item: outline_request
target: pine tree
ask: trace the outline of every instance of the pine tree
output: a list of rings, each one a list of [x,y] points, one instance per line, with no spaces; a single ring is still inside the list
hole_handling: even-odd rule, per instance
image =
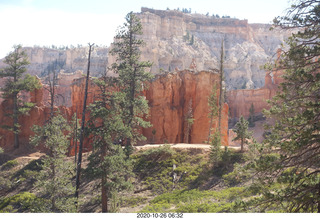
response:
[[[19,96],[22,91],[31,91],[40,88],[40,84],[36,77],[28,75],[22,75],[27,71],[26,67],[29,63],[26,53],[22,50],[22,46],[18,45],[13,47],[15,50],[5,57],[4,63],[9,65],[3,69],[0,69],[0,78],[5,78],[6,80],[5,86],[1,90],[3,94],[4,99],[10,100],[9,105],[10,109],[7,115],[12,118],[12,125],[2,128],[6,128],[14,133],[14,148],[19,148],[19,133],[20,131],[19,116],[23,114],[27,114],[34,105],[33,103],[27,102],[23,102]]]
[[[39,196],[44,197],[41,206],[37,206],[39,212],[75,212],[76,208],[74,195],[75,189],[71,181],[74,176],[74,167],[70,161],[66,161],[66,156],[69,145],[69,135],[64,134],[70,131],[70,128],[62,115],[59,114],[52,117],[49,122],[42,127],[40,126],[34,126],[33,130],[36,134],[30,138],[30,143],[34,145],[44,144],[48,151],[48,155],[45,155],[42,161],[42,169],[36,177],[37,180],[35,186],[38,190]]]
[[[276,206],[281,206],[284,211],[289,212],[320,212],[320,111],[320,64],[319,60],[320,52],[319,38],[320,34],[320,1],[310,0],[305,1],[297,1],[297,4],[292,5],[286,16],[275,19],[275,25],[285,29],[293,29],[298,28],[286,42],[288,46],[283,49],[282,54],[273,67],[277,70],[284,70],[284,82],[280,85],[281,93],[276,96],[271,102],[271,109],[266,112],[266,116],[273,118],[275,122],[274,126],[270,128],[271,133],[267,140],[265,147],[270,153],[262,155],[256,165],[259,178],[259,186],[262,187],[263,195],[256,204],[262,211],[270,209]]]
[[[92,177],[100,179],[102,207],[102,212],[116,212],[118,204],[114,201],[118,200],[118,193],[125,189],[129,189],[133,186],[130,181],[130,176],[133,174],[132,169],[131,160],[126,158],[124,151],[119,143],[122,138],[130,135],[130,129],[123,121],[122,114],[125,109],[120,106],[126,96],[121,92],[110,91],[110,87],[114,89],[114,78],[104,77],[95,81],[96,85],[100,88],[100,94],[98,98],[94,103],[90,105],[90,132],[93,137],[93,151],[89,158],[88,171]],[[112,205],[110,210],[108,205]]]
[[[189,142],[190,140],[190,135],[191,129],[195,119],[193,117],[192,100],[190,100],[188,106],[187,111],[185,117],[185,125],[186,123],[185,132],[185,142],[187,143],[191,143]]]
[[[127,156],[132,153],[133,147],[131,146],[139,140],[144,140],[145,138],[141,135],[140,130],[142,128],[150,127],[150,123],[145,121],[143,118],[147,114],[149,109],[147,101],[143,95],[143,91],[146,87],[146,82],[152,79],[152,74],[144,69],[152,67],[150,62],[143,62],[139,61],[141,52],[139,48],[145,44],[139,37],[142,33],[142,26],[137,16],[132,12],[126,15],[126,21],[123,26],[119,29],[115,39],[115,43],[113,44],[113,48],[110,52],[111,54],[116,56],[116,63],[113,63],[112,70],[119,75],[117,83],[118,87],[124,95],[124,101],[121,106],[126,110],[123,113],[123,120],[130,129],[130,136],[127,137],[126,142],[126,152]]]
[[[232,140],[240,140],[241,142],[241,151],[244,151],[244,144],[247,143],[247,139],[251,138],[251,134],[252,133],[248,132],[248,124],[249,124],[247,120],[246,121],[242,115],[239,120],[236,124],[234,129],[232,130],[238,135]]]
[[[211,162],[215,165],[219,163],[222,159],[221,141],[220,133],[216,130],[212,135],[211,137],[210,148],[210,158]]]
[[[249,110],[249,116],[248,120],[249,124],[249,127],[254,127],[255,125],[255,111],[253,103],[251,103],[251,106]]]
[[[211,133],[212,127],[214,122],[216,122],[216,119],[218,115],[219,110],[218,99],[218,93],[217,89],[216,84],[214,84],[210,95],[208,98],[209,115],[210,121],[209,125],[208,142],[210,142]]]

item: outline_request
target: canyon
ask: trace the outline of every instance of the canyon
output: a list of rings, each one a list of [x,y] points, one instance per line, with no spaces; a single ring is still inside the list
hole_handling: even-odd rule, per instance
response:
[[[188,14],[175,10],[157,10],[146,8],[141,8],[141,12],[136,14],[140,19],[143,29],[143,33],[140,37],[145,42],[145,46],[141,48],[141,60],[148,60],[153,63],[151,71],[154,75],[177,70],[189,69],[190,63],[196,63],[196,70],[209,70],[218,68],[220,60],[220,55],[222,40],[224,44],[224,59],[225,85],[228,90],[243,89],[254,89],[263,87],[264,83],[265,71],[262,67],[264,64],[275,59],[277,50],[285,40],[292,32],[276,29],[270,31],[271,25],[267,24],[251,24],[246,20],[241,20],[233,18],[219,18],[197,14]],[[71,73],[78,71],[86,72],[88,47],[80,47],[71,46],[62,48],[52,47],[36,47],[24,47],[31,63],[28,67],[28,73],[32,75],[36,75],[42,78],[54,69],[58,72]],[[113,75],[112,71],[108,71],[108,67],[115,62],[115,58],[107,52],[112,48],[112,44],[108,47],[95,47],[91,56],[91,76],[100,76],[106,74]],[[0,60],[0,69],[4,66],[3,61]]]
[[[215,72],[204,71],[196,72],[185,70],[163,75],[158,75],[148,85],[149,89],[145,90],[145,95],[150,107],[150,112],[147,120],[151,121],[152,127],[147,129],[142,129],[142,134],[148,139],[144,142],[140,142],[140,144],[153,143],[159,144],[168,143],[205,143],[208,139],[210,123],[208,104],[208,98],[212,91],[214,84],[219,85],[219,75]],[[34,125],[38,125],[42,126],[48,120],[50,109],[48,105],[44,104],[46,89],[43,85],[42,88],[31,92],[30,95],[26,95],[25,99],[35,103],[35,107],[30,111],[28,115],[22,116],[19,121],[21,125],[20,141],[24,144],[28,145],[29,138],[34,134],[30,128]],[[56,107],[69,121],[76,111],[80,119],[83,105],[83,99],[85,84],[85,78],[83,77],[78,79],[74,79],[71,88],[71,97],[72,103],[71,107],[63,106]],[[224,103],[222,113],[221,131],[223,145],[228,145],[228,105]],[[11,149],[13,142],[13,134],[3,129],[0,129],[0,144],[6,150]],[[10,103],[6,100],[0,104],[0,123],[9,125],[12,120],[4,115],[9,109]],[[98,97],[99,91],[92,81],[89,83],[88,104],[92,103]],[[186,116],[190,110],[194,121],[189,130],[187,130]],[[217,118],[214,118],[214,122],[210,128],[214,130],[217,130]],[[91,150],[90,144],[86,144],[84,150],[87,151]],[[217,85],[217,96],[219,96],[218,87]],[[91,119],[88,113],[87,120]],[[59,90],[59,85],[56,89]]]
[[[218,18],[195,14],[187,14],[174,10],[157,10],[142,8],[140,13],[135,14],[140,18],[144,34],[140,36],[146,44],[141,50],[141,59],[153,62],[150,72],[156,76],[149,84],[149,89],[144,92],[150,107],[150,112],[148,119],[154,126],[141,131],[148,139],[140,144],[151,143],[205,143],[208,139],[210,122],[208,108],[208,98],[214,84],[219,84],[217,67],[219,69],[222,41],[224,46],[224,64],[226,96],[227,103],[224,104],[222,112],[222,145],[231,145],[229,134],[228,120],[236,121],[241,115],[248,119],[250,106],[253,104],[257,115],[261,115],[262,109],[268,109],[267,100],[272,98],[278,90],[282,72],[267,72],[260,67],[267,62],[274,60],[279,54],[279,46],[291,33],[286,31],[270,30],[271,25],[263,24],[250,24],[245,20],[240,20],[232,18]],[[48,102],[49,96],[45,78],[51,71],[56,71],[58,75],[56,106],[69,120],[78,111],[78,119],[83,105],[84,83],[84,72],[86,72],[88,47],[68,48],[54,48],[24,47],[31,63],[28,67],[27,73],[38,76],[43,84],[42,88],[29,94],[24,94],[26,99],[32,100],[36,105],[29,114],[20,118],[22,129],[20,135],[21,142],[27,143],[33,132],[29,129],[33,125],[43,125],[48,118],[49,108]],[[108,52],[112,47],[112,43],[109,47],[94,47],[91,62],[91,75],[96,78],[102,75],[115,76],[107,68],[116,60]],[[0,128],[0,145],[6,149],[12,147],[13,135]],[[0,121],[2,125],[7,124],[11,120],[3,116],[11,102],[0,99]],[[91,81],[88,97],[91,104],[99,93]],[[188,129],[186,119],[188,111],[192,112],[194,123]],[[216,120],[211,126],[214,131],[217,127]],[[0,68],[4,67],[3,60],[0,60]],[[85,149],[90,151],[90,145]],[[0,88],[4,82],[0,81]]]

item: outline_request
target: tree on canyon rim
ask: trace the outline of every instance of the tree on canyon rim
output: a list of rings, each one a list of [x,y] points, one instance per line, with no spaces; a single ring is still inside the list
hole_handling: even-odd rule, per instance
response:
[[[251,138],[251,132],[248,131],[248,126],[249,122],[247,120],[246,121],[242,115],[239,120],[236,124],[234,129],[232,130],[238,135],[232,140],[240,140],[241,142],[241,151],[244,151],[244,146],[245,142],[247,145],[248,141],[246,140]]]
[[[251,106],[249,110],[249,116],[248,120],[249,124],[249,127],[254,127],[255,125],[255,111],[253,103],[251,103]]]
[[[126,17],[126,21],[123,26],[119,28],[115,38],[115,41],[112,46],[114,48],[109,52],[116,57],[116,62],[112,64],[112,70],[119,75],[118,79],[116,82],[118,87],[124,96],[124,100],[121,104],[124,110],[122,116],[123,120],[130,130],[130,134],[126,139],[126,153],[128,157],[132,152],[132,145],[136,143],[139,140],[146,139],[140,134],[140,129],[143,128],[150,127],[150,123],[145,121],[143,118],[147,114],[149,109],[147,101],[143,95],[143,91],[146,87],[146,82],[152,79],[153,75],[145,69],[151,67],[151,62],[144,62],[140,61],[140,56],[141,54],[140,49],[144,44],[143,40],[138,36],[142,34],[142,26],[138,17],[133,12],[129,12]]]
[[[76,212],[76,207],[75,202],[76,200],[74,196],[75,188],[72,184],[72,179],[75,175],[74,166],[70,160],[66,160],[66,155],[69,147],[70,135],[65,133],[70,133],[70,127],[64,117],[60,114],[56,112],[44,126],[34,126],[33,130],[36,134],[30,138],[30,143],[34,145],[44,144],[45,147],[49,152],[42,158],[41,171],[37,174],[36,179],[35,187],[42,198],[41,204],[35,206],[37,212]]]
[[[20,130],[19,117],[20,115],[27,114],[34,105],[33,103],[29,102],[23,102],[21,96],[19,96],[22,91],[31,91],[40,88],[41,84],[39,82],[36,77],[29,75],[30,74],[23,75],[26,71],[26,65],[30,64],[28,60],[27,55],[22,49],[22,45],[18,45],[13,47],[15,50],[5,57],[4,63],[8,65],[8,66],[0,70],[0,78],[6,78],[5,85],[1,90],[3,96],[9,103],[10,109],[6,112],[8,117],[12,118],[12,125],[8,125],[3,127],[13,132],[14,136],[14,148],[19,148],[19,134]]]
[[[91,177],[96,178],[100,180],[99,186],[101,189],[101,198],[102,212],[117,212],[119,205],[118,192],[132,188],[132,183],[130,182],[130,178],[133,174],[131,160],[126,157],[124,151],[119,143],[119,139],[130,135],[130,129],[123,121],[122,114],[125,109],[122,106],[125,96],[123,92],[116,92],[115,82],[115,78],[103,77],[94,81],[100,91],[95,102],[89,106],[90,117],[89,126],[90,133],[93,137],[92,138],[93,153],[89,156],[89,163],[87,169],[87,171]],[[112,208],[108,208],[109,204]]]
[[[41,159],[42,163],[40,166],[42,170],[36,175],[36,181],[35,186],[38,190],[39,194],[46,197],[40,205],[35,205],[37,212],[76,212],[75,198],[72,196],[75,192],[75,188],[72,184],[72,179],[75,174],[72,163],[68,160],[66,160],[67,155],[67,150],[69,149],[72,132],[70,126],[65,118],[58,111],[54,109],[56,97],[57,78],[55,68],[49,73],[46,79],[48,86],[50,111],[49,119],[41,126],[34,125],[32,129],[35,135],[30,138],[30,143],[36,146],[43,145],[47,150],[47,154]]]
[[[301,0],[291,6],[285,16],[274,19],[275,26],[283,29],[294,30],[293,34],[288,38],[287,43],[288,47],[283,48],[281,56],[272,68],[278,70],[282,70],[285,72],[283,76],[284,80],[280,87],[282,92],[275,96],[271,102],[271,109],[265,112],[266,115],[275,119],[275,125],[270,128],[271,133],[267,140],[264,150],[260,157],[256,160],[255,164],[259,178],[255,186],[261,189],[262,196],[254,200],[254,210],[258,205],[262,211],[274,208],[280,205],[286,212],[320,212],[320,91],[320,61],[319,63],[320,49],[319,39],[320,33],[320,1],[312,0],[303,1]]]

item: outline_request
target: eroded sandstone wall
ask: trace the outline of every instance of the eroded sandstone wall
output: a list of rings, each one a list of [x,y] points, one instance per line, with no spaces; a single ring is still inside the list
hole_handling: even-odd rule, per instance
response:
[[[23,115],[19,117],[19,122],[21,126],[19,136],[20,147],[22,148],[29,145],[29,138],[35,134],[32,130],[32,126],[35,125],[43,126],[48,119],[50,115],[50,108],[46,106],[43,101],[44,99],[44,94],[45,90],[43,86],[42,88],[33,91],[27,94],[22,94],[25,101],[29,101],[36,104],[30,111],[27,115]],[[12,113],[12,102],[8,100],[4,100],[4,101],[0,103],[0,123],[3,127],[7,125],[12,126],[13,123],[12,118],[6,116],[7,113]],[[1,127],[0,130],[0,146],[6,150],[10,150],[13,149],[13,145],[14,139],[13,133]],[[58,106],[53,110],[59,110],[67,119],[71,119],[71,110],[64,106]],[[43,147],[38,148],[43,150]]]
[[[266,71],[265,80],[265,86],[259,89],[250,89],[232,90],[227,92],[227,101],[229,106],[230,116],[232,118],[238,118],[243,115],[246,119],[249,117],[249,110],[252,103],[254,107],[255,114],[260,114],[265,109],[269,109],[270,107],[266,100],[272,99],[276,94],[279,90],[279,84],[283,82],[283,77],[282,79],[283,71],[274,71],[271,73]]]
[[[155,10],[146,8],[142,8],[142,12],[138,14],[143,27],[143,33],[142,38],[147,45],[142,49],[142,59],[153,62],[152,73],[160,73],[164,71],[171,72],[177,68],[181,70],[188,68],[193,59],[196,61],[198,70],[208,70],[217,68],[219,65],[221,44],[224,40],[225,61],[224,65],[225,73],[225,79],[228,90],[239,89],[255,89],[264,87],[264,78],[265,72],[261,67],[276,55],[277,50],[284,41],[291,33],[290,31],[269,30],[270,25],[264,24],[251,24],[246,20],[242,20],[226,18],[219,18],[197,14],[187,14],[174,10]],[[109,56],[110,63],[113,63]]]
[[[157,76],[155,80],[151,83],[149,88],[146,92],[146,97],[149,102],[150,108],[150,115],[149,119],[153,126],[153,127],[143,130],[143,134],[147,137],[149,142],[154,143],[183,143],[203,143],[208,140],[209,128],[210,122],[208,104],[208,98],[212,91],[212,87],[216,82],[218,90],[219,78],[218,74],[206,71],[194,73],[190,71],[181,71],[160,76]],[[227,131],[228,129],[228,106],[226,103],[223,107],[222,134],[222,145],[228,145]],[[194,122],[188,133],[187,129],[187,124],[186,119],[191,106]],[[214,123],[212,127],[215,131],[218,123]],[[189,134],[188,138],[186,135]]]
[[[150,106],[150,111],[148,119],[153,126],[147,129],[143,129],[142,133],[147,137],[147,141],[142,143],[203,143],[208,140],[210,122],[208,104],[208,98],[212,91],[213,84],[217,84],[217,96],[219,96],[219,75],[215,73],[207,71],[196,72],[186,70],[158,76],[149,84],[149,89],[145,91],[145,94]],[[44,125],[49,117],[50,109],[43,101],[49,99],[46,95],[45,87],[30,93],[25,98],[37,104],[29,114],[20,118],[21,128],[20,141],[27,146],[30,136],[34,134],[31,130],[32,125]],[[71,99],[72,103],[70,107],[61,106],[56,107],[69,121],[74,113],[78,113],[80,119],[83,107],[83,100],[85,88],[85,77],[73,80],[71,88]],[[223,108],[222,125],[222,145],[228,145],[228,105],[224,104]],[[13,147],[13,135],[4,129],[0,129],[0,134],[2,137],[0,140],[0,145],[6,149]],[[1,124],[10,124],[12,121],[3,114],[9,110],[10,103],[6,100],[0,104],[0,120]],[[88,105],[97,99],[99,93],[99,88],[90,80],[87,103]],[[188,132],[186,119],[189,111],[192,113],[194,121]],[[86,140],[85,151],[91,150],[91,144]],[[217,117],[211,128],[217,130]],[[86,117],[87,122],[90,118],[89,112]]]

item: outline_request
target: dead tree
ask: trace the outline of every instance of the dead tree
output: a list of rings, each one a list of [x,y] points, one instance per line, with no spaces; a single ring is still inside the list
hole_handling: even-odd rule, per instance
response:
[[[224,39],[223,38],[221,45],[220,63],[220,83],[219,104],[219,112],[218,129],[221,136],[221,127],[222,113],[222,109],[224,101],[224,92],[223,88],[224,72],[224,65],[223,67],[224,61],[224,42],[223,44]]]
[[[94,44],[90,44],[89,42],[89,48],[88,63],[86,80],[85,89],[84,100],[83,104],[82,117],[80,133],[79,149],[77,166],[76,181],[76,190],[75,194],[76,200],[76,204],[78,203],[77,201],[79,196],[80,178],[81,171],[82,157],[83,146],[84,134],[85,119],[86,107],[87,98],[88,90],[89,79],[90,69],[90,64],[91,52]]]

